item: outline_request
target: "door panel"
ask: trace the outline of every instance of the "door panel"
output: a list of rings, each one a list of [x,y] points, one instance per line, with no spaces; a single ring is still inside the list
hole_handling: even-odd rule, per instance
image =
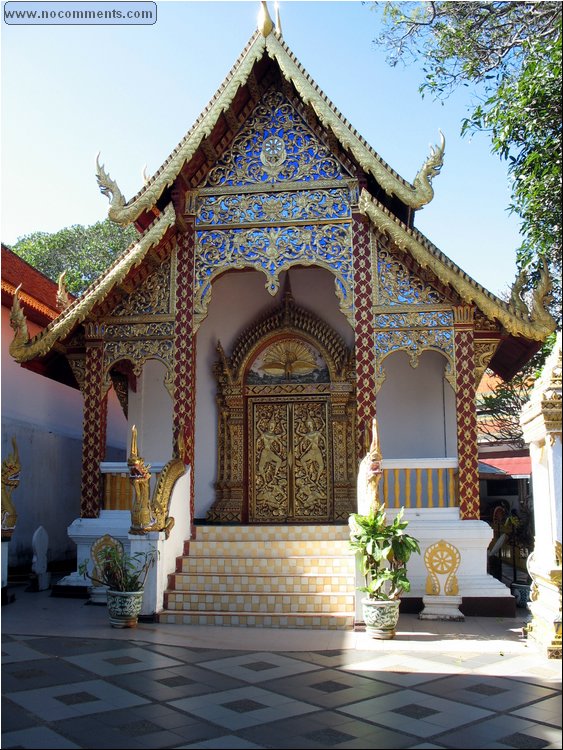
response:
[[[297,400],[282,397],[271,401],[250,399],[248,417],[248,458],[249,520],[257,522],[303,521],[324,522],[332,519],[332,475],[328,411],[329,399]]]

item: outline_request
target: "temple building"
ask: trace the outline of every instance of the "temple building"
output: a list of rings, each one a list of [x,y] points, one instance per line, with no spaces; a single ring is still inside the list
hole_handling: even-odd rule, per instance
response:
[[[419,611],[425,594],[453,596],[462,614],[514,614],[514,600],[507,587],[487,573],[487,549],[493,532],[479,517],[479,478],[475,393],[486,367],[508,380],[538,349],[556,324],[543,306],[550,289],[547,273],[540,280],[530,311],[516,290],[509,304],[481,287],[415,228],[416,211],[433,200],[432,182],[443,166],[444,140],[434,148],[411,184],[385,163],[320,90],[290,50],[266,11],[261,23],[205,110],[162,166],[129,201],[98,161],[98,183],[110,201],[109,218],[122,225],[135,224],[140,236],[89,288],[34,337],[27,332],[24,301],[14,303],[12,355],[19,363],[53,373],[70,368],[83,397],[84,415],[80,517],[68,527],[81,563],[98,537],[108,533],[135,547],[143,540],[160,548],[158,568],[144,607],[161,621],[291,627],[351,628],[357,618],[353,559],[348,548],[348,516],[357,509],[357,469],[369,443],[373,418],[377,415],[384,469],[382,488],[389,510],[405,506],[410,532],[420,540],[422,553],[408,568],[413,587],[403,606]],[[135,425],[135,450],[124,444],[122,461],[106,461],[106,396],[112,387],[118,395],[131,432]],[[152,471],[150,523],[132,517],[131,466],[140,460]]]

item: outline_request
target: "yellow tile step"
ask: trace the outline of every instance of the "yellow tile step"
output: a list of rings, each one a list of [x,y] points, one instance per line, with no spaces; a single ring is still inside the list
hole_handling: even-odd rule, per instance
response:
[[[338,539],[332,540],[244,540],[232,541],[196,540],[189,541],[187,551],[190,557],[195,556],[211,557],[218,554],[218,545],[220,545],[220,555],[231,557],[271,557],[276,556],[283,557],[296,556],[353,555],[347,540]]]
[[[244,614],[249,612],[285,614],[302,612],[313,613],[327,613],[343,611],[353,614],[354,610],[355,595],[353,590],[335,593],[298,594],[280,593],[254,593],[232,592],[228,593],[200,591],[184,592],[170,591],[165,594],[164,606],[167,610],[180,611],[222,611],[235,614]]]
[[[259,592],[302,593],[335,592],[354,589],[355,583],[354,573],[322,575],[313,574],[293,575],[221,575],[213,572],[207,573],[175,573],[170,578],[169,589],[176,591],[202,590],[208,592]]]
[[[315,556],[295,556],[288,557],[259,557],[181,556],[177,572],[182,573],[196,573],[267,575],[299,575],[308,574],[326,576],[343,574],[348,575],[354,574],[355,568],[355,558],[351,555]]]
[[[348,540],[349,536],[348,524],[321,524],[309,525],[289,524],[269,525],[265,524],[237,525],[228,526],[224,525],[201,525],[195,524],[195,540],[228,541],[260,540],[265,541],[293,540],[297,541],[318,540]]]
[[[202,613],[189,611],[175,612],[168,610],[162,610],[158,616],[158,622],[168,624],[266,628],[284,628],[295,629],[300,628],[326,630],[352,630],[354,626],[354,616],[347,612],[333,612],[329,614],[303,613],[268,614],[253,612],[233,614],[219,611]]]

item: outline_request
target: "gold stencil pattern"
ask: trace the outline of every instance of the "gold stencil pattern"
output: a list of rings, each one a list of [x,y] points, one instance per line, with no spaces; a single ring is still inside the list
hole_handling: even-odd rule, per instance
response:
[[[428,572],[426,583],[426,594],[436,596],[441,594],[440,576],[446,576],[444,586],[443,594],[447,596],[456,596],[459,592],[458,580],[456,574],[460,564],[461,556],[458,549],[453,545],[442,539],[428,547],[424,555],[424,562]]]

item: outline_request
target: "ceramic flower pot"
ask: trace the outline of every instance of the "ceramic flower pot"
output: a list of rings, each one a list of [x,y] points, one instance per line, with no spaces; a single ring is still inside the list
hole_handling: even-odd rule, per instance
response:
[[[374,638],[381,639],[392,639],[396,633],[396,628],[399,617],[399,610],[400,602],[397,600],[383,600],[363,599],[362,602],[364,621],[366,626],[366,632]]]
[[[143,591],[133,592],[126,592],[107,590],[107,604],[110,620],[112,627],[124,628],[128,628],[136,627],[141,609],[143,600]]]

